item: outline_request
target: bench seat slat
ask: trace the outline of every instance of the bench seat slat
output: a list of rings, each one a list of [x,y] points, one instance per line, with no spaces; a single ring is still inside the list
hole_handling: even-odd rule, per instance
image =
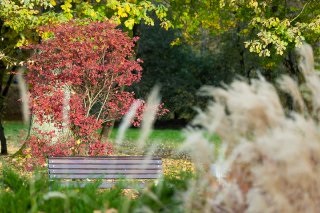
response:
[[[157,168],[158,169],[162,169],[162,165],[112,165],[94,164],[81,164],[83,165],[75,164],[49,164],[49,169],[153,169]]]
[[[62,163],[75,164],[159,164],[162,162],[159,160],[146,160],[142,159],[124,160],[118,160],[100,159],[50,159],[49,162],[50,164],[55,163],[55,164],[59,163],[64,164]]]
[[[132,179],[155,179],[160,177],[160,174],[128,174],[122,175],[112,174],[108,175],[104,174],[49,174],[49,177],[52,179],[119,179],[123,178]]]
[[[92,183],[93,182],[83,181],[79,182],[73,181],[62,181],[59,183],[63,186],[68,186],[79,187],[83,188],[84,187],[88,184]],[[133,183],[128,184],[127,182],[125,189],[143,188],[146,184],[147,183],[139,181],[141,182]],[[113,181],[103,181],[99,186],[99,188],[111,188],[116,185],[117,182]]]
[[[117,160],[121,160],[130,159],[128,160],[137,159],[146,159],[157,160],[161,160],[161,158],[160,157],[156,157],[136,156],[68,156],[63,156],[57,157],[59,156],[54,157],[52,156],[48,156],[49,161],[51,159],[106,159],[110,160],[114,159]]]
[[[50,169],[49,172],[51,174],[120,174],[146,174],[159,173],[163,170],[159,169],[153,169],[143,170],[131,169],[127,170],[121,169],[112,169],[108,170],[94,169]]]

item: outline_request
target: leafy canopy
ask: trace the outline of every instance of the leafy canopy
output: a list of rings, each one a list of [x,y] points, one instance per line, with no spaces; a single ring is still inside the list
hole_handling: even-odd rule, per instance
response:
[[[126,29],[131,30],[135,24],[143,22],[149,25],[154,25],[153,19],[149,16],[154,12],[161,21],[161,26],[167,29],[172,25],[166,18],[167,10],[163,4],[154,4],[150,1],[146,0],[110,0],[106,1],[102,0],[91,1],[73,0],[64,0],[60,1],[52,0],[30,0],[26,1],[0,0],[0,24],[1,32],[0,59],[8,65],[12,65],[26,58],[17,47],[39,41],[37,28],[42,25],[61,23],[76,18],[80,19],[85,18],[97,21],[101,21],[107,19],[113,20],[117,24],[124,24]]]
[[[201,39],[206,31],[213,35],[220,35],[230,30],[235,28],[239,29],[239,34],[245,41],[245,46],[251,52],[257,53],[260,56],[264,56],[268,57],[272,54],[283,55],[286,50],[301,44],[305,40],[311,43],[315,43],[318,39],[320,34],[320,1],[316,0],[294,0],[290,1],[276,0],[204,0],[200,1],[186,0],[170,0],[170,14],[172,17],[174,25],[183,30],[183,38],[190,42]]]

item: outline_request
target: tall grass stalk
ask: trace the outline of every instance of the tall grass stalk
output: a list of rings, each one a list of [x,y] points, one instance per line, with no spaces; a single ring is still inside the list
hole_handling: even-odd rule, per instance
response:
[[[18,71],[17,75],[18,85],[20,93],[22,105],[22,110],[23,120],[25,124],[29,124],[30,116],[29,104],[28,91],[27,86],[23,77],[23,73],[24,71],[22,68]]]
[[[147,105],[143,115],[143,119],[142,121],[140,135],[137,144],[138,144],[138,148],[142,149],[144,147],[146,139],[148,138],[151,133],[155,119],[157,111],[157,105],[158,107],[160,103],[159,92],[159,87],[154,87],[151,92],[147,100]]]
[[[139,107],[141,103],[136,101],[133,104],[130,108],[128,113],[126,114],[122,120],[122,121],[118,129],[117,135],[115,140],[117,145],[121,145],[123,141],[125,134],[126,130],[131,126],[131,122],[134,118],[136,114],[136,112]]]

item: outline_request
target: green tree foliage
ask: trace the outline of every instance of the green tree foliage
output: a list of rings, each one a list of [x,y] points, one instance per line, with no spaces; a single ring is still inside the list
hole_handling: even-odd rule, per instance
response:
[[[181,39],[192,44],[200,50],[207,46],[205,39],[207,37],[219,38],[227,33],[234,32],[239,44],[236,48],[241,52],[244,61],[247,50],[261,57],[264,57],[262,67],[267,70],[274,69],[293,48],[299,45],[304,41],[315,45],[318,41],[320,33],[320,1],[316,0],[293,0],[289,1],[285,0],[205,0],[201,1],[189,0],[169,0],[170,8],[169,12],[173,20],[173,24],[177,27],[182,29],[182,37],[174,42],[179,43]],[[245,64],[242,69],[246,69]]]
[[[89,2],[78,0],[65,0],[61,1],[51,0],[32,0],[24,1],[2,0],[0,3],[0,24],[1,32],[0,59],[7,64],[11,65],[24,58],[20,51],[17,47],[39,40],[37,28],[42,25],[51,24],[62,22],[75,18],[88,18],[92,20],[102,20],[106,18],[114,20],[118,24],[123,24],[127,29],[131,30],[135,24],[143,22],[149,25],[153,25],[154,21],[148,14],[153,11],[161,21],[160,25],[167,29],[171,26],[170,22],[166,19],[166,8],[163,4],[154,5],[151,1],[143,0],[118,0],[102,1],[98,0]]]
[[[234,28],[240,28],[239,34],[245,38],[245,45],[251,52],[255,52],[261,56],[269,56],[272,54],[282,55],[288,47],[299,45],[303,40],[307,40],[310,44],[316,42],[320,33],[320,2],[316,0],[293,0],[291,1],[281,0],[205,0],[201,1],[187,0],[170,0],[170,9],[174,22],[175,26],[183,29],[185,38],[189,40],[202,33],[207,30],[213,35],[220,34]]]
[[[257,77],[257,70],[270,80],[274,79],[285,71],[284,62],[291,59],[288,55],[293,48],[304,40],[314,44],[318,41],[319,29],[319,1],[300,1],[296,0],[290,1],[270,0],[266,1],[258,0],[229,0],[169,0],[165,2],[169,9],[168,13],[176,29],[167,32],[154,28],[142,27],[139,54],[144,61],[144,75],[139,85],[134,89],[140,96],[145,96],[148,88],[157,83],[162,85],[163,98],[171,111],[171,118],[190,118],[193,114],[192,106],[196,105],[201,106],[203,102],[195,95],[201,85],[208,84],[218,85],[222,82],[228,83],[237,73],[248,78]],[[170,43],[175,45],[170,47]]]

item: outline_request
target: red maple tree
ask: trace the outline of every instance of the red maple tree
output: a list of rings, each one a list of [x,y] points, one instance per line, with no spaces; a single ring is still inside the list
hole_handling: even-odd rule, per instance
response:
[[[54,132],[45,132],[38,130],[38,134],[32,135],[26,144],[30,147],[26,149],[28,153],[44,163],[45,155],[103,155],[111,153],[111,147],[107,142],[102,143],[98,138],[97,132],[103,123],[119,119],[128,112],[129,108],[136,99],[134,92],[125,92],[123,88],[141,80],[142,69],[140,65],[142,61],[134,58],[134,53],[133,49],[137,38],[132,39],[113,24],[107,21],[86,23],[74,21],[58,25],[41,27],[40,31],[47,34],[51,33],[51,38],[44,40],[39,44],[29,46],[26,48],[36,50],[27,65],[29,70],[27,79],[31,87],[30,91],[31,95],[32,111],[39,123],[49,122],[54,124],[55,128],[62,129],[67,125],[70,134],[61,136],[54,144],[51,139],[56,136]],[[168,110],[159,105],[158,115],[164,115]],[[139,113],[133,121],[134,126],[139,125],[141,117]],[[64,117],[64,111],[67,107],[68,121]],[[142,101],[139,112],[143,112],[144,102]],[[70,95],[67,97],[68,105],[63,104],[66,100],[66,93]]]

